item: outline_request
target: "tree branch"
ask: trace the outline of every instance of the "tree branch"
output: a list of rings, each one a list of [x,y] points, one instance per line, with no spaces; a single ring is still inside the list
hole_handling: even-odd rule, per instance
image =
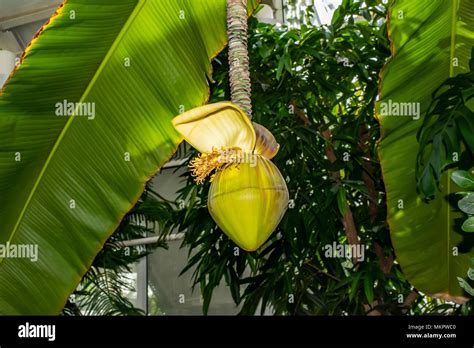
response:
[[[349,245],[356,245],[361,244],[358,237],[357,228],[353,216],[351,209],[348,205],[346,211],[342,219],[342,223],[344,227],[345,234],[346,234]],[[326,155],[328,159],[333,164],[337,159],[335,152],[332,145],[332,135],[330,129],[325,129],[322,133],[323,137],[327,142],[326,151]],[[331,176],[337,181],[340,181],[340,174],[337,170],[336,172],[331,172]],[[352,261],[357,264],[358,260],[354,256]]]

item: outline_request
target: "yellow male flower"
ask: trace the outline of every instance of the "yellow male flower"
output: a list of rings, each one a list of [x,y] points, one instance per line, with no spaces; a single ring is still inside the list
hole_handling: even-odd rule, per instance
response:
[[[261,125],[251,122],[245,113],[229,101],[207,105],[193,109],[174,118],[173,125],[192,146],[202,153],[190,162],[190,167],[197,183],[202,183],[207,176],[211,175],[211,185],[208,197],[208,208],[212,217],[220,228],[239,246],[248,251],[255,251],[265,242],[280,222],[287,208],[289,196],[285,181],[277,167],[270,161],[278,152],[279,146],[271,132]]]

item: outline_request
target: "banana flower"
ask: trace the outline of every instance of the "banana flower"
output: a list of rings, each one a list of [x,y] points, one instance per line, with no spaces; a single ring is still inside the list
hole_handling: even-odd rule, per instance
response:
[[[210,214],[222,231],[244,250],[253,251],[259,248],[269,237],[276,228],[287,209],[289,196],[286,184],[279,170],[270,160],[277,154],[279,146],[271,132],[259,124],[252,123],[244,112],[230,102],[222,102],[195,108],[172,119],[174,127],[185,139],[190,144],[202,154],[191,161],[190,166],[197,183],[202,183],[209,174],[211,183],[207,204]]]

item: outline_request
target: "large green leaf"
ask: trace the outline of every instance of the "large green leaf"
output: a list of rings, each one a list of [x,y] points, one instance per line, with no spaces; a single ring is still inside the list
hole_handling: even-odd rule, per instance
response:
[[[8,83],[0,98],[0,244],[37,244],[39,252],[37,263],[25,258],[4,257],[0,262],[0,314],[53,314],[58,313],[104,243],[141,194],[145,183],[174,152],[181,139],[175,131],[170,121],[178,113],[205,103],[208,97],[207,75],[211,73],[210,59],[226,44],[226,0],[68,0],[27,49],[21,65]],[[56,116],[57,104],[65,100],[69,102],[95,103],[95,118]]]
[[[381,100],[377,106],[382,130],[379,152],[387,194],[388,220],[397,257],[406,276],[417,289],[437,297],[463,301],[463,292],[456,277],[465,275],[469,265],[469,254],[472,255],[472,244],[454,223],[455,218],[462,216],[448,202],[446,195],[456,190],[445,172],[441,181],[442,190],[433,201],[427,203],[421,200],[416,191],[415,167],[418,148],[416,133],[422,122],[423,114],[430,104],[432,92],[449,77],[469,71],[470,48],[474,45],[474,2],[470,0],[396,0],[391,7],[389,31],[392,43],[392,58],[382,73]],[[394,103],[420,103],[421,118],[404,116],[394,116],[394,108],[382,117],[382,107],[387,107],[390,100]],[[440,158],[451,154],[439,154]]]

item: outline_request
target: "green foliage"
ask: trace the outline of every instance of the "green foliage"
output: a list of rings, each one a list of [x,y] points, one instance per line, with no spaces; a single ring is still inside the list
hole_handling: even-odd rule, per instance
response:
[[[458,277],[459,282],[462,288],[468,293],[472,296],[474,296],[474,289],[468,281],[460,277]],[[472,260],[472,266],[473,267],[469,268],[467,275],[469,280],[474,281],[474,257]]]
[[[458,195],[463,196],[457,203],[458,208],[464,213],[467,214],[467,219],[463,223],[461,227],[464,232],[474,232],[474,192],[457,192]],[[451,178],[460,188],[471,191],[474,191],[474,178],[469,172],[461,170],[457,170],[451,174]]]
[[[14,74],[0,93],[0,243],[22,244],[34,243],[41,252],[41,260],[35,263],[25,259],[1,258],[0,263],[0,314],[11,315],[58,314],[103,245],[142,193],[146,182],[171,156],[182,140],[170,122],[181,108],[190,109],[203,104],[208,98],[207,76],[211,73],[210,61],[226,44],[226,1],[138,0],[101,1],[67,0],[25,52]],[[250,11],[256,4],[256,0],[248,1]],[[68,103],[66,110],[58,108],[63,101]],[[70,13],[77,13],[77,20],[71,20]],[[75,102],[88,108],[73,108]]]
[[[457,194],[463,197],[458,202],[458,207],[463,213],[467,214],[467,219],[463,223],[461,227],[464,232],[474,232],[474,177],[469,172],[462,170],[456,170],[451,174],[451,178],[460,188],[472,192],[458,192]],[[458,277],[459,284],[466,292],[472,296],[474,296],[474,289],[468,281],[460,277]],[[468,271],[468,278],[472,281],[474,281],[474,257],[472,260],[472,267]]]
[[[452,180],[461,188],[464,189],[474,191],[474,179],[470,173],[466,171],[462,170],[458,170],[454,172],[451,175]]]
[[[432,102],[417,135],[420,147],[417,159],[417,188],[425,198],[433,198],[439,185],[442,172],[448,168],[455,166],[468,169],[472,167],[474,146],[474,113],[467,105],[474,97],[474,47],[471,52],[470,73],[461,74],[448,79],[435,90]],[[461,226],[462,231],[469,233],[474,232],[474,192],[456,192],[462,197],[457,203],[458,209],[468,215]],[[451,180],[463,190],[474,191],[474,177],[466,170],[457,170],[451,173]],[[474,290],[467,280],[457,276],[460,286],[469,294],[474,297]],[[470,268],[468,272],[468,278],[474,281],[474,268]],[[453,157],[453,154],[458,155],[463,151],[459,159]]]
[[[378,90],[378,75],[390,52],[384,21],[386,10],[380,1],[346,1],[337,12],[331,26],[320,28],[304,26],[300,29],[280,28],[250,20],[249,44],[253,90],[254,120],[270,129],[281,145],[280,153],[274,159],[287,181],[291,199],[289,208],[283,220],[268,242],[257,252],[249,253],[242,251],[218,229],[208,212],[206,203],[209,184],[196,185],[189,172],[184,174],[185,184],[174,203],[161,199],[153,204],[157,222],[163,224],[162,234],[166,235],[172,228],[177,232],[186,232],[182,247],[189,249],[190,258],[182,273],[192,270],[194,283],[203,295],[203,312],[207,313],[212,300],[212,294],[217,285],[225,282],[235,303],[241,305],[241,314],[263,313],[268,305],[277,314],[353,315],[375,312],[386,315],[397,314],[454,313],[469,314],[473,310],[472,302],[462,306],[455,306],[420,294],[412,301],[404,303],[412,289],[397,263],[392,264],[394,253],[386,221],[385,191],[375,149],[376,142],[379,138],[379,126],[374,117],[374,104]],[[342,220],[350,210],[353,216],[361,242],[365,247],[365,260],[355,264],[351,259],[327,257],[326,246],[333,243],[348,244]],[[229,100],[227,56],[224,51],[214,62],[211,102]],[[190,148],[186,153],[188,161],[196,155],[196,151]],[[458,173],[459,180],[468,185],[470,180]]]
[[[469,165],[473,162],[474,140],[474,113],[467,104],[474,98],[474,49],[473,47],[470,64],[470,72],[453,77],[448,79],[437,88],[433,94],[433,99],[417,135],[420,147],[417,158],[417,182],[418,190],[428,199],[433,198],[439,185],[442,172],[452,164],[458,165],[460,160]],[[461,156],[461,150],[465,149]]]
[[[474,254],[472,237],[466,236],[456,223],[462,214],[452,208],[450,195],[458,189],[451,182],[447,171],[442,174],[439,188],[442,192],[428,201],[418,195],[416,171],[417,154],[420,146],[417,140],[417,134],[432,101],[433,92],[448,78],[469,72],[469,62],[474,41],[474,16],[474,2],[467,0],[450,1],[412,0],[390,1],[389,29],[392,57],[381,72],[380,87],[380,97],[377,103],[377,113],[382,134],[377,147],[386,191],[387,219],[397,259],[407,280],[419,291],[441,298],[451,298],[458,302],[463,302],[464,291],[459,285],[457,276],[463,276]],[[440,162],[449,157],[455,158],[454,154],[445,154],[441,152],[433,157]]]
[[[123,220],[119,227],[109,239],[94,260],[92,265],[81,281],[77,289],[69,299],[63,311],[62,315],[144,315],[143,311],[134,307],[132,303],[125,293],[134,291],[134,287],[129,280],[129,273],[132,272],[131,266],[150,253],[158,247],[167,248],[164,238],[170,233],[171,220],[168,214],[173,208],[172,204],[162,199],[148,186],[139,201]],[[161,231],[158,243],[139,246],[124,247],[120,244],[125,241],[153,236],[157,228]]]
[[[363,1],[338,12],[344,18],[359,17],[362,10],[370,20],[333,21],[333,26],[320,28],[304,26],[300,29],[280,28],[251,20],[249,37],[254,113],[254,120],[270,129],[282,147],[274,160],[286,179],[290,193],[290,206],[283,220],[268,242],[257,252],[247,253],[237,248],[218,228],[209,215],[206,207],[208,183],[197,187],[189,173],[185,175],[187,182],[177,198],[188,202],[185,208],[171,212],[177,231],[186,231],[183,246],[194,252],[183,272],[194,269],[193,280],[200,288],[204,299],[203,312],[207,313],[214,288],[223,281],[228,285],[234,301],[242,305],[241,314],[254,314],[259,308],[262,314],[268,305],[277,314],[314,314],[325,315],[362,314],[375,310],[383,314],[403,314],[409,309],[414,313],[445,310],[437,301],[419,298],[405,308],[398,295],[406,297],[412,290],[396,263],[382,270],[381,264],[394,256],[385,219],[384,188],[375,151],[376,141],[379,137],[378,123],[374,120],[374,105],[378,88],[378,75],[390,52],[384,20],[385,8],[379,1]],[[326,257],[326,247],[334,242],[347,244],[342,218],[347,209],[351,210],[361,242],[365,247],[365,261],[354,264],[350,259]],[[211,102],[229,100],[227,59],[224,52],[215,60]],[[327,156],[331,149],[336,157],[333,161]],[[191,159],[196,152],[190,151],[188,155]],[[328,130],[333,136],[326,137]]]

